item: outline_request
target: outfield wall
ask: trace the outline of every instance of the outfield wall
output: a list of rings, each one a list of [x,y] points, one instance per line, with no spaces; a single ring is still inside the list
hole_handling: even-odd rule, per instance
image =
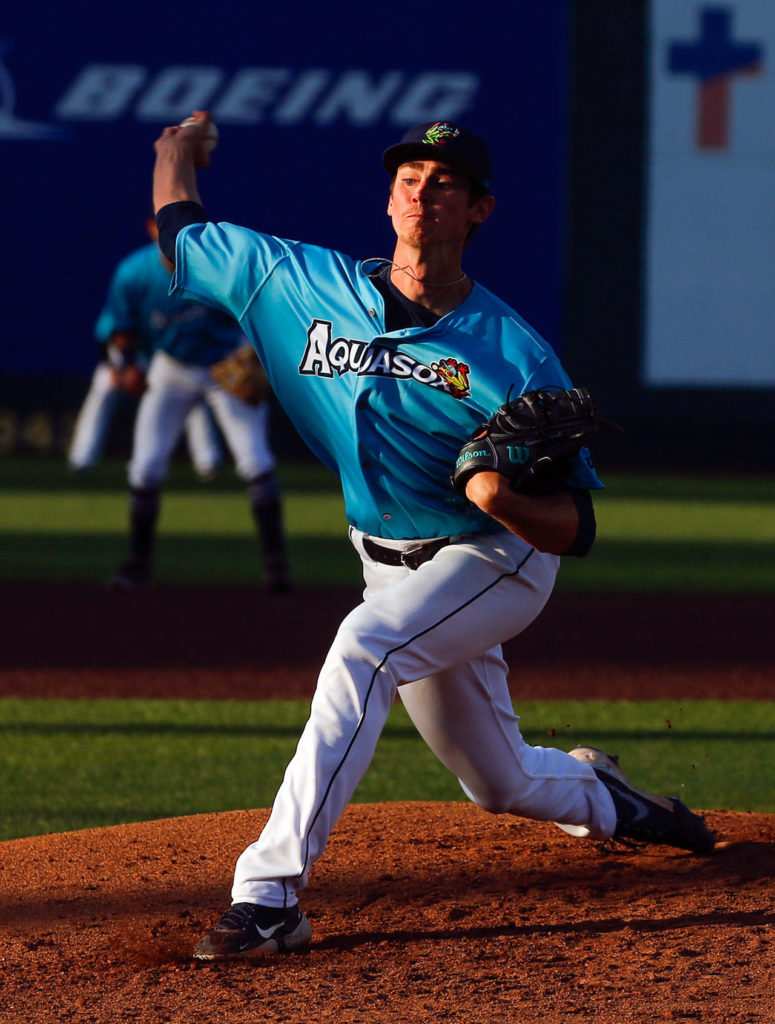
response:
[[[97,9],[76,0],[44,10],[18,5],[0,20],[0,188],[6,244],[0,252],[4,312],[0,350],[0,452],[62,450],[96,357],[92,328],[115,261],[144,241],[141,222],[149,201],[153,143],[161,128],[198,108],[211,108],[221,128],[222,148],[200,181],[210,216],[368,256],[388,254],[392,245],[380,152],[412,123],[439,118],[458,119],[489,137],[495,161],[498,210],[467,253],[466,269],[531,320],[558,350],[576,379],[595,388],[606,413],[626,426],[627,435],[602,441],[603,458],[626,464],[695,460],[730,468],[772,465],[775,243],[766,202],[772,179],[774,17],[768,0],[610,0],[595,4],[557,0],[515,3],[504,16],[477,16],[461,1],[419,3],[409,15],[345,1],[324,5],[293,2],[268,10],[231,2],[191,5],[184,25],[176,9],[141,1]],[[128,443],[119,421],[116,445]]]
[[[775,233],[772,229],[773,153],[775,146],[775,9],[769,0],[652,0],[574,4],[571,33],[572,66],[569,119],[569,243],[563,329],[566,362],[574,377],[593,386],[609,416],[627,428],[624,435],[611,435],[598,446],[604,457],[627,464],[736,471],[775,469],[775,288]]]

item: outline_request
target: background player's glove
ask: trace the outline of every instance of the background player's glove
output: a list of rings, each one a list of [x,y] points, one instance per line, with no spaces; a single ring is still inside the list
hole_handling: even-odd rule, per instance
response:
[[[145,391],[147,386],[146,375],[138,364],[127,365],[122,371],[113,371],[117,373],[117,384],[123,391],[132,396],[137,397],[141,395]]]
[[[237,349],[224,359],[210,367],[210,373],[220,386],[250,405],[258,405],[269,396],[270,386],[264,370],[252,346],[247,344]]]
[[[483,470],[499,472],[508,479],[512,490],[525,492],[543,489],[560,483],[567,470],[567,460],[583,447],[599,432],[599,420],[596,403],[591,393],[585,388],[564,389],[549,387],[525,393],[513,401],[508,401],[485,423],[476,430],[469,441],[462,447],[451,476],[453,490],[464,497],[467,482],[475,473]]]

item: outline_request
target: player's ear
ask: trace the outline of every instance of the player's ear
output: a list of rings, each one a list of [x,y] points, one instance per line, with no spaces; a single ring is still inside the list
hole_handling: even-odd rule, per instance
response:
[[[394,173],[391,178],[389,189],[389,198],[387,208],[387,212],[388,216],[392,216],[393,196],[395,183],[396,179],[396,175]]]
[[[473,223],[483,224],[491,215],[495,206],[495,197],[489,194],[479,198],[473,205],[472,213],[474,214]]]

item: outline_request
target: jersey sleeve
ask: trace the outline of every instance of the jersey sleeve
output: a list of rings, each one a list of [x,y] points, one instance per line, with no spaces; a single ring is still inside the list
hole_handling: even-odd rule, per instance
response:
[[[240,321],[277,265],[288,257],[289,243],[284,240],[226,223],[211,223],[195,224],[181,230],[178,235],[176,249],[176,267],[170,291],[174,295],[203,303],[221,310]]]

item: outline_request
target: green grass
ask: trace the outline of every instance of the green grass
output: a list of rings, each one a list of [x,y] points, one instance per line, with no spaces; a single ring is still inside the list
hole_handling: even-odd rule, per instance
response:
[[[597,495],[598,541],[588,559],[565,559],[557,588],[565,590],[775,592],[775,482],[769,477],[704,477],[607,474],[605,490]],[[102,580],[126,554],[127,514],[124,464],[105,461],[89,479],[74,479],[60,461],[33,458],[4,460],[0,465],[0,580]],[[212,485],[200,484],[187,464],[175,461],[165,491],[159,529],[157,578],[160,582],[252,584],[257,578],[259,567],[258,545],[242,484],[230,470]],[[320,465],[282,465],[279,472],[286,498],[286,522],[295,576],[304,585],[361,586],[359,565],[347,540],[344,509],[336,478]]]
[[[307,715],[305,702],[171,701],[110,700],[89,701],[0,699],[0,775],[2,782],[0,839],[215,811],[270,806]],[[519,707],[526,740],[566,748],[589,743],[619,754],[632,779],[648,789],[679,795],[695,808],[774,812],[775,800],[771,784],[775,771],[775,704],[763,702],[523,702]],[[455,779],[441,767],[415,732],[402,707],[394,706],[371,766],[356,792],[355,802],[465,799]]]
[[[302,703],[243,702],[0,700],[0,839],[204,812],[270,805],[307,714]],[[775,482],[768,476],[741,478],[606,474],[607,489],[597,496],[598,541],[590,558],[564,561],[558,589],[626,591],[771,592],[775,589]],[[519,707],[527,741],[565,747],[586,742],[618,753],[634,779],[645,787],[679,795],[696,808],[774,812],[775,702],[524,703]],[[102,580],[125,555],[127,514],[124,464],[108,460],[88,479],[74,479],[61,461],[35,458],[0,459],[0,580]],[[159,582],[251,584],[259,577],[258,549],[242,483],[229,470],[214,484],[202,485],[183,461],[173,463],[165,494],[156,556]],[[281,465],[290,553],[299,584],[361,587],[359,564],[347,540],[343,506],[336,479],[319,465]],[[456,780],[441,768],[415,733],[401,708],[394,708],[371,767],[356,793],[356,801],[463,799]]]
[[[596,500],[599,539],[591,556],[581,561],[565,560],[563,585],[577,589],[715,591],[772,591],[775,587],[775,483],[769,478],[691,478],[614,476]]]
[[[0,580],[84,581],[104,579],[126,555],[128,513],[124,466],[107,460],[91,476],[75,479],[62,464],[44,459],[19,459],[0,462]],[[156,580],[161,583],[253,585],[260,577],[260,553],[243,483],[229,469],[214,483],[202,484],[185,463],[174,463],[164,492],[157,545]],[[285,466],[279,471],[285,495],[285,517],[290,555],[297,581],[305,585],[361,586],[360,565],[347,538],[347,524],[336,477],[315,462],[307,466]]]

